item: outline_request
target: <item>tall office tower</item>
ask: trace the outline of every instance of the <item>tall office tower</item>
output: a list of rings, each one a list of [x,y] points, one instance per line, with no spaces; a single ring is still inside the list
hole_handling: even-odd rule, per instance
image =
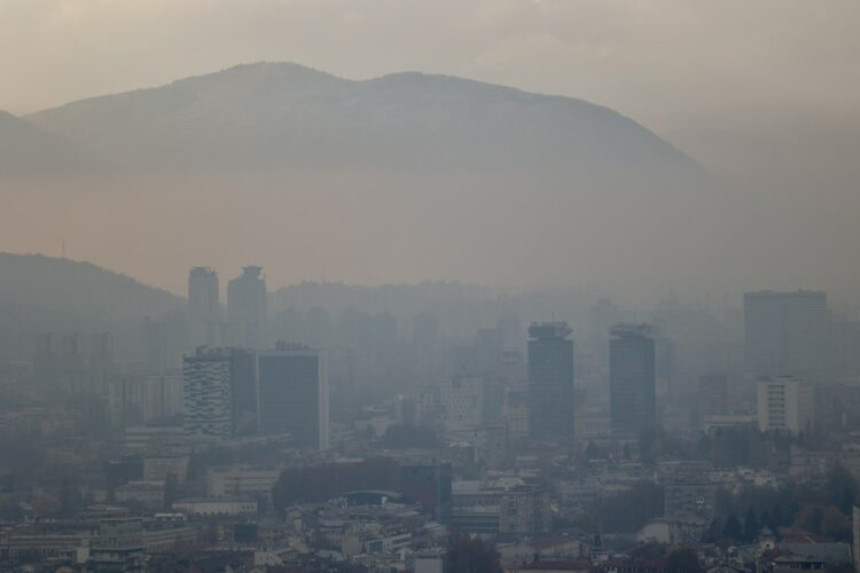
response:
[[[827,369],[828,335],[826,293],[816,291],[775,292],[770,291],[745,293],[744,299],[745,355],[748,372],[754,377],[788,375],[802,376],[816,382],[822,381]]]
[[[301,447],[321,449],[328,448],[329,430],[329,403],[325,356],[322,352],[302,346],[279,343],[275,349],[258,353],[258,385],[259,425],[261,433],[289,433]]]
[[[256,266],[245,266],[241,275],[229,282],[227,299],[229,327],[232,331],[232,344],[255,349],[261,348],[264,343],[264,335],[266,328],[266,287],[265,280],[261,275],[262,267]]]
[[[187,436],[198,438],[221,439],[230,437],[232,430],[231,416],[232,412],[231,363],[229,352],[219,349],[199,348],[194,355],[183,357],[183,400],[184,424]]]
[[[786,432],[795,435],[808,431],[812,428],[814,420],[814,388],[807,380],[790,376],[779,376],[775,377],[763,377],[757,381],[757,414],[759,429],[763,432],[773,431]]]
[[[609,346],[610,392],[610,419],[613,432],[620,436],[638,437],[643,431],[657,427],[656,404],[656,347],[651,326],[646,324],[618,324],[612,328]]]
[[[196,267],[191,269],[188,279],[188,311],[190,322],[190,335],[192,347],[205,346],[213,347],[219,344],[220,314],[219,284],[217,272],[209,268],[203,267]]]
[[[530,437],[535,440],[572,441],[574,436],[574,379],[573,344],[569,337],[572,332],[566,322],[552,322],[548,323],[534,323],[529,327],[528,364],[530,415]]]
[[[235,348],[229,350],[231,365],[232,428],[235,436],[245,436],[257,434],[258,429],[258,410],[256,370],[257,366],[257,359],[255,351]]]

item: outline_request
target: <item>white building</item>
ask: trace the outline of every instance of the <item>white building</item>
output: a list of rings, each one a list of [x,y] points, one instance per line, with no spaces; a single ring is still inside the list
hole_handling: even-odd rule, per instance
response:
[[[231,362],[229,354],[219,351],[210,351],[204,348],[199,348],[195,355],[183,357],[184,403],[184,423],[186,434],[194,438],[219,439],[229,438],[232,433]]]
[[[218,499],[201,498],[199,499],[190,499],[180,500],[173,503],[172,507],[175,511],[179,511],[191,516],[227,516],[256,515],[258,510],[257,504],[256,500],[232,499],[234,498]]]
[[[233,497],[237,496],[255,498],[260,495],[267,497],[271,495],[273,486],[280,476],[281,471],[277,469],[242,467],[225,467],[208,469],[206,477],[206,490],[208,496],[221,497]]]
[[[763,377],[758,381],[757,396],[757,413],[759,429],[764,432],[773,431],[787,432],[795,435],[810,429],[814,421],[814,388],[807,380],[790,376]]]

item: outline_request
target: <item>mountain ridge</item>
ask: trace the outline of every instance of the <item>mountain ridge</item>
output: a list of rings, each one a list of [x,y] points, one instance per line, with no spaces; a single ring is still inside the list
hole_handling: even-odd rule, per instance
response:
[[[555,95],[535,94],[514,88],[446,75],[400,72],[363,80],[350,80],[293,63],[241,64],[218,72],[180,79],[161,86],[84,99],[29,115],[26,119],[41,128],[79,142],[83,148],[128,167],[180,169],[187,168],[229,169],[332,168],[370,165],[383,168],[531,169],[574,162],[584,168],[653,166],[655,171],[676,169],[694,173],[702,171],[693,159],[637,122],[611,109],[579,99]]]

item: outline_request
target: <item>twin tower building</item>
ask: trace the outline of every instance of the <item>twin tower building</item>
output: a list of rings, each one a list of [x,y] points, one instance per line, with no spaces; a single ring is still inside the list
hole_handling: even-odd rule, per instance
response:
[[[266,286],[259,267],[244,268],[242,275],[228,283],[227,312],[226,321],[221,315],[217,272],[200,266],[191,270],[189,277],[189,305],[190,333],[196,352],[183,358],[183,405],[185,430],[190,439],[217,440],[258,435],[288,435],[297,447],[312,449],[327,449],[329,440],[329,403],[325,356],[323,352],[295,344],[277,343],[273,349],[264,349],[266,322]]]
[[[574,354],[570,328],[563,322],[533,323],[529,329],[528,356],[528,368],[530,407],[530,435],[532,439],[542,441],[571,441],[574,436]],[[610,418],[613,435],[624,438],[638,438],[643,432],[654,429],[657,425],[656,400],[656,348],[651,326],[644,324],[619,324],[612,328],[609,346]]]

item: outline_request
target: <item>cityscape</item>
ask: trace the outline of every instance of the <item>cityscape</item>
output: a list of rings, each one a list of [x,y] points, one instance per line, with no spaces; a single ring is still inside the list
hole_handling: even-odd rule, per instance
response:
[[[670,295],[651,310],[625,309],[606,299],[596,299],[580,317],[528,320],[529,295],[466,299],[457,285],[425,285],[415,300],[448,299],[411,315],[382,298],[372,305],[324,293],[327,285],[306,285],[326,306],[279,308],[260,266],[247,266],[223,288],[218,271],[200,266],[189,270],[186,306],[141,322],[138,353],[119,348],[110,332],[45,332],[34,338],[29,358],[7,368],[3,419],[4,468],[0,554],[4,569],[113,571],[180,570],[192,563],[201,570],[271,571],[449,571],[453,554],[510,571],[851,570],[859,508],[854,506],[860,460],[860,319],[839,315],[822,291],[750,291],[723,313]]]

